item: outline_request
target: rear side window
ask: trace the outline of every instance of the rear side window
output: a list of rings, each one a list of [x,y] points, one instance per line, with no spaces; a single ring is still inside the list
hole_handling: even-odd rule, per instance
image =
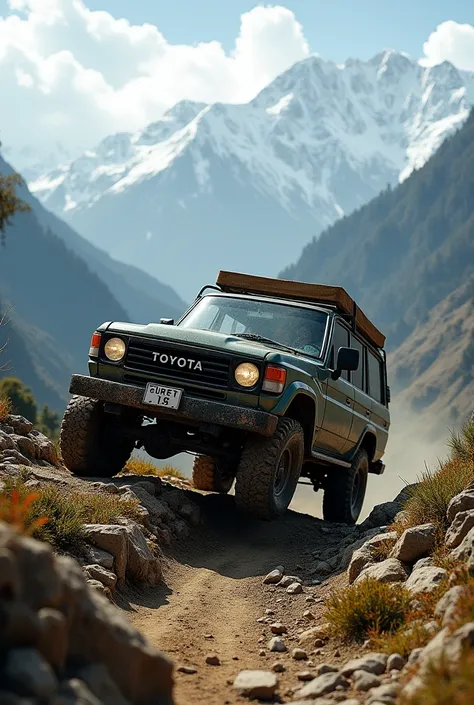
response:
[[[336,364],[338,350],[342,347],[349,347],[349,333],[348,329],[338,322],[336,322],[334,331],[333,340],[333,344],[331,350],[331,361],[330,363],[333,370]],[[341,375],[343,379],[349,380],[349,371],[343,371]]]
[[[351,373],[351,380],[353,385],[359,389],[365,392],[366,391],[365,382],[365,362],[364,347],[360,341],[351,335],[351,347],[359,351],[359,366],[357,370]]]
[[[369,393],[371,397],[379,403],[383,403],[382,384],[382,380],[383,376],[382,371],[382,361],[377,357],[368,349],[368,371]]]

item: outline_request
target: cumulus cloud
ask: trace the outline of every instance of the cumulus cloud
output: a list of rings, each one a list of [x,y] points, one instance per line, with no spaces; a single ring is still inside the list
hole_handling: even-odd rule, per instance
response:
[[[448,61],[455,65],[459,69],[474,71],[474,26],[469,24],[460,24],[453,21],[447,21],[440,24],[435,31],[431,33],[428,39],[423,45],[424,55],[421,63],[427,66],[436,65],[444,61]]]
[[[257,7],[242,15],[240,30],[233,50],[228,54],[217,40],[191,46],[170,44],[157,27],[151,24],[133,25],[125,19],[113,17],[109,12],[90,10],[82,0],[9,0],[9,13],[0,19],[0,91],[4,105],[0,127],[3,142],[12,148],[11,154],[19,167],[31,158],[24,146],[27,141],[34,143],[43,152],[56,150],[58,143],[74,154],[112,132],[137,129],[156,119],[167,109],[182,99],[210,102],[243,102],[251,100],[270,80],[310,52],[302,28],[291,11],[281,6]]]

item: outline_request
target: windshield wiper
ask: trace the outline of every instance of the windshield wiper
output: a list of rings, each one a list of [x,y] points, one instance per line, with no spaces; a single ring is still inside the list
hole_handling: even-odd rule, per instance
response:
[[[269,338],[257,334],[249,333],[238,333],[234,336],[246,339],[253,340],[257,342],[266,343],[286,350],[294,354],[298,354],[298,351],[291,347]]]

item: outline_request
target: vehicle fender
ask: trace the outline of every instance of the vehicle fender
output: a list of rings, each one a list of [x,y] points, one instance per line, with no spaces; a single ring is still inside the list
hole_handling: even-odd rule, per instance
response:
[[[317,392],[306,383],[299,381],[294,381],[285,389],[277,404],[272,408],[272,413],[282,416],[286,413],[290,405],[298,395],[304,395],[310,397],[313,401],[315,405],[315,425],[320,427],[324,412],[324,399],[321,388]]]
[[[350,450],[348,454],[346,454],[344,459],[351,461],[360,449],[364,442],[364,440],[369,433],[373,435],[377,440],[377,434],[375,426],[369,422],[366,425],[356,445]]]

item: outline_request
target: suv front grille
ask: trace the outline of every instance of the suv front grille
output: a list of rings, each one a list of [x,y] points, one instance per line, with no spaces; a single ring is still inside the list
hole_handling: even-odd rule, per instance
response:
[[[155,341],[136,340],[132,339],[129,343],[124,366],[126,370],[162,376],[184,383],[191,383],[223,389],[228,389],[229,377],[230,359],[223,355],[215,355],[209,352],[179,347],[171,347],[165,343],[161,345]]]

